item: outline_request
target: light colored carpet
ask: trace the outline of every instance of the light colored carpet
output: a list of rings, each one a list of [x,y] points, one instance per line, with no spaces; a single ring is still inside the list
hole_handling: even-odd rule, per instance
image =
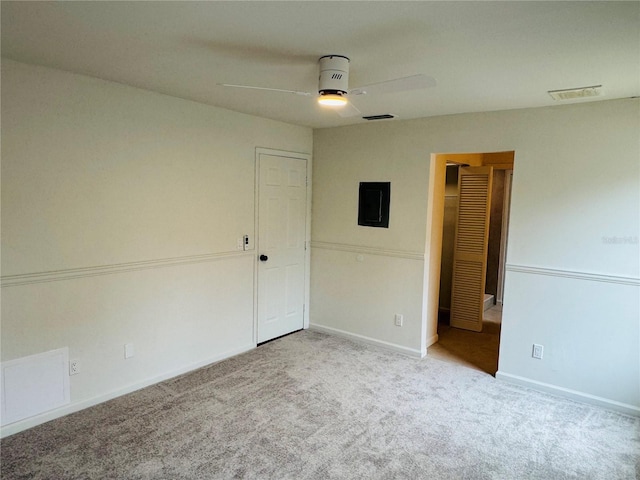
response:
[[[640,419],[577,403],[500,382],[485,373],[430,358],[418,359],[312,331],[302,331],[222,362],[3,439],[1,445],[2,479],[407,479],[636,479],[640,471]]]

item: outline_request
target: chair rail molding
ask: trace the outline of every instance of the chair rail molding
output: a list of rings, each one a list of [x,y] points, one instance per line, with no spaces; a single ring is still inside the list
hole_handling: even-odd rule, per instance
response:
[[[330,242],[316,241],[311,241],[311,248],[327,250],[334,250],[360,254],[366,254],[401,258],[424,261],[426,255],[422,252],[416,252],[388,249],[384,248],[363,246],[348,244]]]
[[[162,268],[215,261],[253,255],[254,251],[230,251],[226,252],[213,253],[180,257],[165,258],[116,264],[97,266],[75,268],[52,271],[10,275],[0,277],[0,284],[1,288],[73,279],[151,269]]]
[[[530,266],[511,264],[507,264],[505,269],[510,272],[559,277],[590,281],[628,285],[635,286],[640,286],[640,278],[602,274],[587,272],[583,272],[545,268]]]

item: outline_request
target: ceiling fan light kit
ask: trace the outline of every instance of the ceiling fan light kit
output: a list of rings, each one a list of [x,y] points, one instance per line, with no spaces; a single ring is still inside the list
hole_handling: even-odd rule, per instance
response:
[[[349,62],[349,58],[341,55],[327,55],[319,58],[319,70],[318,103],[322,105],[331,106],[344,106],[347,102],[346,96],[348,92]]]
[[[320,92],[318,99],[318,103],[325,106],[329,106],[338,107],[346,105],[348,102],[346,98],[339,93]]]

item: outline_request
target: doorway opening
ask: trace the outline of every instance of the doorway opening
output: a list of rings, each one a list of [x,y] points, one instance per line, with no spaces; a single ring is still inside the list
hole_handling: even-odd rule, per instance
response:
[[[429,257],[429,291],[426,296],[432,301],[428,330],[435,332],[436,343],[429,347],[429,354],[441,359],[467,365],[493,375],[497,372],[504,286],[504,267],[508,234],[508,222],[514,152],[462,154],[438,154],[432,156],[430,186],[431,224]],[[481,191],[480,201],[476,196]]]

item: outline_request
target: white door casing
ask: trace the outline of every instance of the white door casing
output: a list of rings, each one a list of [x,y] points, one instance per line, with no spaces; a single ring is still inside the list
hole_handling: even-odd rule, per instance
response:
[[[503,305],[504,288],[505,280],[506,251],[508,240],[509,219],[510,213],[511,189],[513,178],[513,170],[506,170],[505,173],[504,196],[501,233],[500,246],[500,255],[498,277],[498,286],[496,298],[496,303],[499,305]]]
[[[264,150],[258,150],[257,155],[258,219],[257,217],[258,230],[256,257],[257,267],[257,344],[303,328],[305,324],[306,299],[308,295],[308,258],[307,254],[308,226],[307,172],[308,168],[308,158]]]

